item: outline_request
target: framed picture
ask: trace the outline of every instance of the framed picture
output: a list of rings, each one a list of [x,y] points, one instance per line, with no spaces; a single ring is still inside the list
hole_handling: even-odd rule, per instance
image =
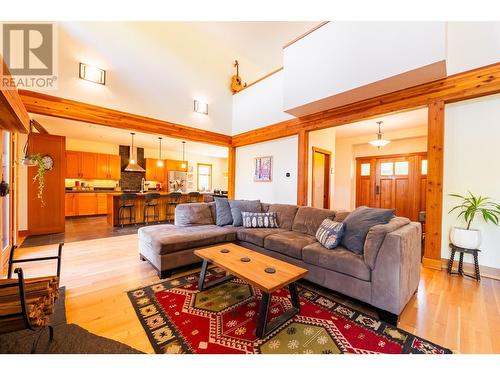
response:
[[[258,157],[254,159],[254,182],[272,182],[272,156],[266,156],[264,157]]]

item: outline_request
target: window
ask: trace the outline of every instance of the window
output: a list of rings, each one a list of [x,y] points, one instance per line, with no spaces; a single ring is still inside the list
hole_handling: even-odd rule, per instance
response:
[[[421,174],[423,175],[427,175],[427,168],[428,164],[427,160],[422,160],[421,165]]]
[[[370,176],[370,163],[362,163],[361,166],[361,176]]]
[[[399,162],[395,162],[395,174],[398,175],[408,175],[409,173],[409,162],[407,161],[403,161]]]
[[[381,163],[380,174],[384,176],[388,176],[393,175],[394,167],[394,163],[392,162],[383,162]]]
[[[198,163],[197,166],[197,190],[202,192],[205,191],[211,191],[212,189],[212,165],[210,164],[204,164]]]

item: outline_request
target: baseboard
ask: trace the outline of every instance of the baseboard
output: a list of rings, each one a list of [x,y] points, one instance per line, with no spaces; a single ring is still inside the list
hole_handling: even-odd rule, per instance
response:
[[[489,278],[497,280],[500,280],[500,269],[486,266],[480,265],[480,273],[481,277]],[[472,263],[464,262],[463,264],[464,272],[474,275],[475,273],[474,266]],[[442,268],[446,270],[448,266],[449,259],[442,258],[441,262]],[[453,269],[456,271],[458,268],[458,260],[453,261]]]
[[[433,259],[424,257],[422,260],[422,265],[427,268],[435,269],[436,270],[442,270],[441,259]]]
[[[18,238],[24,238],[28,236],[29,234],[28,230],[19,230],[18,233]]]

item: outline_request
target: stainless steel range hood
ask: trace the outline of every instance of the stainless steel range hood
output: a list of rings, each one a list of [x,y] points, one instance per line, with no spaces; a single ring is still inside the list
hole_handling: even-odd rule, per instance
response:
[[[138,163],[137,156],[137,152],[134,152],[134,137],[135,133],[130,133],[132,137],[132,138],[129,155],[130,155],[128,164],[127,165],[124,170],[124,171],[131,172],[145,172],[145,169],[141,167]]]

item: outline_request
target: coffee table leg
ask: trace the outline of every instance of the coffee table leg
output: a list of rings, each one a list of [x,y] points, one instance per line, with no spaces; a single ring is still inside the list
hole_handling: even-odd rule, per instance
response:
[[[267,293],[262,292],[262,297],[260,309],[258,319],[257,325],[256,334],[257,337],[262,339],[265,335],[267,322],[267,317],[270,303],[271,299],[271,295]]]
[[[289,284],[289,290],[291,298],[292,304],[292,306],[300,310],[300,303],[298,294],[295,282],[293,282]]]
[[[208,266],[208,261],[204,259],[200,273],[198,284],[198,289],[199,291],[203,291],[204,289],[204,283],[207,270]]]

